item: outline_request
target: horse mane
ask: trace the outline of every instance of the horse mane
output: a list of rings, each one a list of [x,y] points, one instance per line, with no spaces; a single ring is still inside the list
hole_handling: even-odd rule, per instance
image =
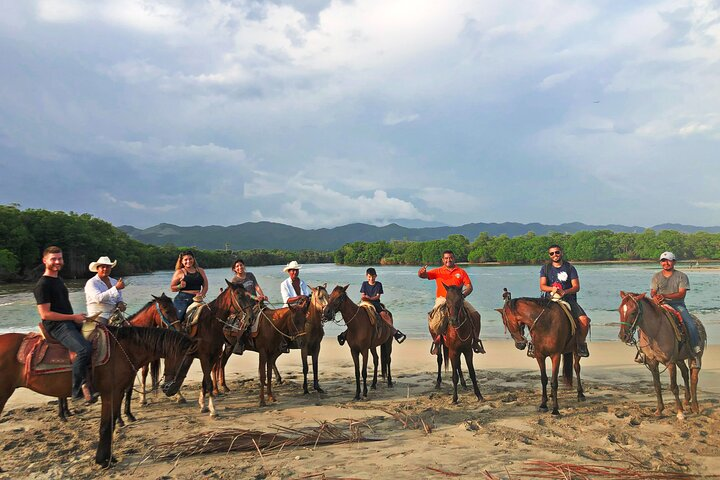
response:
[[[546,298],[540,297],[541,298],[533,297],[520,297],[516,298],[512,298],[509,302],[508,305],[510,309],[513,313],[517,313],[517,304],[519,300],[524,302],[531,303],[540,307],[545,308],[549,306],[551,302],[550,298]]]
[[[167,329],[136,327],[107,327],[112,336],[119,342],[124,340],[143,347],[153,352],[160,353],[164,356],[173,356],[183,352],[190,348],[192,341],[190,338],[183,334],[173,330]]]
[[[142,312],[146,310],[155,300],[152,300],[148,302],[141,308],[139,310],[128,317],[127,318],[128,323],[132,320]]]

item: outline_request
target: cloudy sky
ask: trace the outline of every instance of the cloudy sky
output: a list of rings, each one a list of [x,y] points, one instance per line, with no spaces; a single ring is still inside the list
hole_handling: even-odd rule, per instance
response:
[[[341,0],[255,1],[229,0],[0,0],[0,203],[19,203],[21,207],[86,212],[114,223],[146,227],[162,222],[184,225],[226,225],[265,220],[312,228],[362,222],[380,225],[394,219],[455,225],[473,222],[612,223],[647,226],[665,222],[720,226],[720,1],[615,1]]]

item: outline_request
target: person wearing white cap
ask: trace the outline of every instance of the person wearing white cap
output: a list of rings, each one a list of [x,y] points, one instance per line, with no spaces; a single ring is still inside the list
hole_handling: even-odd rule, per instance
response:
[[[666,303],[676,309],[681,315],[689,334],[691,350],[694,354],[701,352],[701,348],[698,330],[693,318],[688,311],[684,301],[686,294],[689,289],[689,280],[686,274],[674,269],[676,258],[673,252],[667,251],[661,254],[660,259],[662,270],[653,275],[651,282],[651,295],[654,301],[658,304]]]
[[[288,273],[289,277],[281,283],[281,293],[284,304],[284,306],[297,302],[303,296],[310,297],[312,293],[310,289],[304,281],[299,278],[299,272],[302,267],[297,261],[293,260],[286,265],[283,271]]]
[[[101,256],[98,260],[89,264],[89,270],[97,274],[91,278],[86,282],[85,289],[86,302],[88,315],[100,314],[97,320],[106,324],[116,308],[122,312],[127,308],[123,301],[122,290],[125,286],[124,282],[122,278],[116,280],[110,277],[111,269],[117,265],[117,260],[112,261],[106,256]]]

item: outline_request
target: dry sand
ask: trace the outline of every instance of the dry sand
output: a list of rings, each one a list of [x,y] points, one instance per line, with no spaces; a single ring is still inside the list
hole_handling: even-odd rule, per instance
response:
[[[279,365],[286,382],[274,388],[278,402],[264,408],[258,407],[257,356],[252,352],[233,357],[228,368],[228,384],[232,392],[217,399],[218,419],[200,413],[196,402],[200,367],[195,364],[183,389],[189,403],[178,405],[161,394],[149,396],[149,406],[133,405],[138,421],[116,431],[114,453],[120,462],[110,470],[102,470],[92,463],[97,442],[99,406],[82,409],[66,423],[59,422],[52,400],[20,388],[10,400],[0,419],[0,477],[15,478],[358,478],[448,478],[460,475],[475,478],[534,478],[532,474],[521,475],[530,460],[632,468],[638,471],[682,472],[706,477],[720,472],[720,347],[711,346],[705,355],[700,376],[700,415],[688,413],[685,422],[676,419],[666,373],[662,377],[666,407],[663,417],[654,417],[655,398],[650,374],[643,366],[633,363],[634,350],[620,343],[590,343],[592,356],[582,361],[586,403],[577,402],[575,389],[560,387],[560,417],[536,411],[541,399],[538,366],[508,340],[486,342],[488,354],[474,357],[484,402],[478,402],[470,389],[460,389],[459,405],[451,405],[452,381],[447,374],[441,390],[434,389],[436,362],[428,353],[429,341],[409,340],[393,349],[394,388],[389,388],[382,382],[362,401],[353,402],[354,382],[350,350],[326,338],[320,357],[320,383],[327,393],[303,395],[299,352],[282,356]],[[160,443],[196,437],[199,433],[241,428],[275,432],[277,426],[296,428],[316,427],[323,420],[345,429],[354,421],[363,435],[382,441],[291,448],[259,454],[255,451],[183,456],[176,460],[153,459]],[[388,411],[410,420],[407,428]],[[422,426],[421,418],[431,432],[411,426]]]

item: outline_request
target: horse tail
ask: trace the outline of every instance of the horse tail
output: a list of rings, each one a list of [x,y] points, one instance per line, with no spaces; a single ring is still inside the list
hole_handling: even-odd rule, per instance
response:
[[[449,349],[443,342],[442,347],[442,349],[444,357],[444,367],[445,371],[447,371],[449,366]]]
[[[160,358],[151,362],[150,363],[150,368],[151,384],[154,389],[159,384],[160,362]]]
[[[573,382],[573,352],[564,353],[562,358],[563,366],[562,365],[563,373],[563,377],[565,382],[568,386],[572,386]]]

